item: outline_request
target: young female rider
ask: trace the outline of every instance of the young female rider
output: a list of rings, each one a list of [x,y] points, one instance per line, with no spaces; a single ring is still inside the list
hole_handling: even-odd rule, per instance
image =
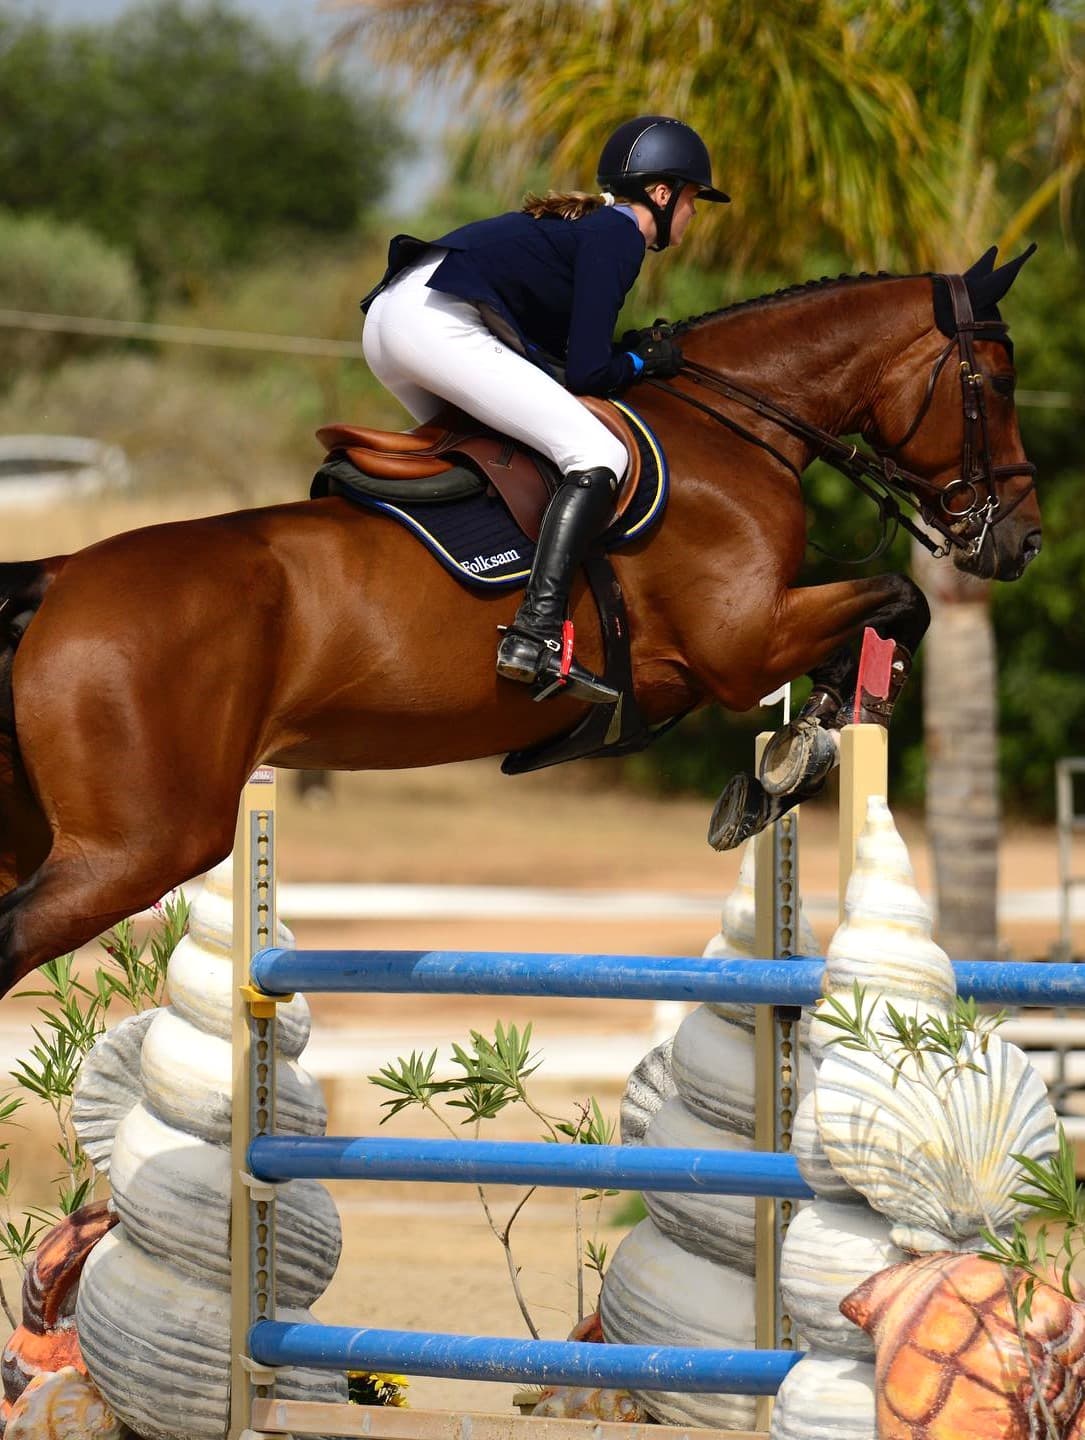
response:
[[[610,395],[640,378],[675,375],[682,359],[679,348],[666,334],[642,332],[627,351],[613,345],[614,323],[648,248],[659,251],[680,242],[698,198],[725,203],[728,197],[712,187],[709,155],[699,136],[682,122],[662,116],[640,116],[621,125],[604,145],[597,176],[605,194],[528,197],[523,210],[470,224],[429,243],[398,235],[390,245],[388,269],[379,285],[361,303],[367,314],[362,347],[371,370],[420,423],[432,419],[445,401],[551,458],[564,478],[545,513],[525,597],[498,648],[498,674],[525,683],[541,682],[539,698],[559,688],[578,698],[599,703],[614,702],[618,694],[574,660],[561,682],[561,638],[571,580],[592,540],[606,523],[626,465],[624,446],[573,395]]]

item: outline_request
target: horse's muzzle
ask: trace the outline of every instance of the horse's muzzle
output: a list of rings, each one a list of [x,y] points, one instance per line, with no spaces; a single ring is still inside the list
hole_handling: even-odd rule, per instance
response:
[[[994,529],[988,532],[980,549],[975,553],[959,550],[954,552],[954,562],[957,568],[980,579],[1012,581],[1020,578],[1042,549],[1042,533],[1039,526],[1032,526],[1024,532]]]

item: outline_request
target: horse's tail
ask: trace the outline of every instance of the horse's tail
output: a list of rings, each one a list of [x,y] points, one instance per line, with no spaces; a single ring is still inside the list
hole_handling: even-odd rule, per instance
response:
[[[46,560],[0,564],[0,866],[6,860],[5,845],[15,843],[13,833],[19,812],[24,813],[27,805],[37,812],[37,805],[30,795],[20,755],[16,733],[12,672],[17,648],[53,581],[65,562],[66,557],[54,557]]]

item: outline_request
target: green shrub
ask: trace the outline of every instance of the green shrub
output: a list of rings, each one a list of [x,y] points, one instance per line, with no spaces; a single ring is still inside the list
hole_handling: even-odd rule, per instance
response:
[[[89,435],[124,448],[140,495],[224,491],[239,506],[306,497],[309,481],[321,457],[316,441],[296,442],[291,415],[296,396],[290,377],[276,377],[263,370],[249,380],[227,382],[199,370],[187,355],[158,360],[143,355],[129,354],[76,360],[48,373],[24,375],[0,401],[0,433],[17,433],[43,421],[50,432]]]
[[[135,271],[127,257],[78,224],[62,223],[42,215],[19,215],[0,209],[0,310],[125,319],[139,318],[144,301]],[[29,369],[39,369],[112,342],[98,337],[4,326],[0,328],[0,384]]]
[[[218,1],[155,0],[134,6],[109,25],[67,25],[0,14],[0,192],[14,211],[42,211],[81,222],[132,252],[141,278],[154,295],[196,295],[217,269],[251,260],[284,233],[310,239],[352,232],[386,187],[406,142],[384,106],[336,71],[316,76],[307,46]]]

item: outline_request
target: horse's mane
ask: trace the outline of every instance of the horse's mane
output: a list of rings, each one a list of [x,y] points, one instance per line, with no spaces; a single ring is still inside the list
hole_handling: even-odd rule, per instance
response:
[[[884,271],[874,273],[862,272],[856,275],[842,274],[836,277],[824,276],[819,279],[796,283],[758,296],[734,302],[726,306],[698,315],[686,318],[674,326],[676,333],[680,333],[696,325],[743,311],[765,306],[801,295],[849,285],[856,285],[889,279],[913,278],[897,276]]]

